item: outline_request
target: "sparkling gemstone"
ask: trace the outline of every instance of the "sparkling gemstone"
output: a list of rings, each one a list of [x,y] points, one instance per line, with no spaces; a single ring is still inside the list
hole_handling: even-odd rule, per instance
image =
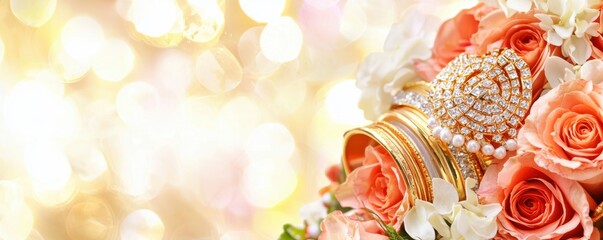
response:
[[[531,81],[525,80],[523,80],[522,83],[524,88],[526,89],[530,89],[532,88]]]
[[[520,103],[520,107],[526,109],[529,107],[529,102],[526,100],[522,100]]]
[[[468,123],[468,119],[465,117],[461,117],[459,120],[459,121],[462,125],[466,125]]]
[[[477,133],[476,135],[475,133],[475,138],[478,139],[483,139],[483,134],[481,133]]]
[[[510,100],[512,102],[510,103],[517,104],[519,102],[519,98],[515,96],[512,96]]]
[[[510,136],[515,137],[517,134],[517,130],[513,128],[511,128],[508,132]]]
[[[500,142],[502,139],[502,135],[498,134],[496,134],[495,136],[494,134],[493,140],[497,142]]]
[[[445,108],[449,109],[454,107],[454,105],[451,100],[447,100],[445,103]]]

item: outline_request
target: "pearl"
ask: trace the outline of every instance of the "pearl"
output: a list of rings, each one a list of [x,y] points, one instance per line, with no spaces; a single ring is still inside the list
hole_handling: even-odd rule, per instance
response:
[[[502,147],[498,147],[494,152],[494,154],[493,154],[496,159],[503,159],[506,155],[507,150],[506,149],[505,147],[501,146]]]
[[[456,147],[461,147],[465,143],[465,139],[464,136],[460,135],[454,135],[452,139],[452,145]]]
[[[440,135],[441,130],[442,132],[442,127],[438,126],[437,126],[433,128],[432,132],[433,136],[439,137]]]
[[[510,150],[508,151],[513,151],[517,150],[518,145],[516,141],[517,140],[512,139],[508,139],[510,140],[507,140],[505,145],[506,149]]]
[[[445,128],[441,130],[440,135],[440,139],[445,142],[448,143],[451,141],[453,136],[451,132],[448,128]]]
[[[479,151],[480,147],[479,143],[478,142],[474,140],[469,140],[467,144],[467,151],[472,152],[470,153],[475,153]]]
[[[434,118],[429,118],[427,121],[427,126],[431,129],[433,129],[439,125],[436,119]]]
[[[487,144],[482,147],[482,153],[485,155],[491,155],[493,154],[495,150],[493,146],[491,144]]]

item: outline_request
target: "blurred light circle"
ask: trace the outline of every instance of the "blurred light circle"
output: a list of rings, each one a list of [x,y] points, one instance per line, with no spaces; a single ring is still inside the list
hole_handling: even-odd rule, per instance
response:
[[[62,47],[66,52],[68,54],[75,59],[81,61],[90,61],[103,45],[104,39],[104,31],[98,22],[91,17],[82,15],[71,18],[64,26],[61,32],[61,37]]]
[[[23,159],[26,169],[36,188],[40,188],[46,190],[60,190],[65,186],[71,177],[72,170],[66,155],[60,148],[48,143],[39,142],[26,145],[23,150]]]
[[[64,50],[60,41],[56,41],[51,47],[49,53],[49,62],[55,72],[65,80],[63,81],[71,83],[78,81],[83,76],[87,73],[90,68],[90,62],[76,59],[70,55]]]
[[[319,9],[326,9],[335,6],[338,2],[339,4],[339,0],[304,0],[304,3],[308,4],[313,7]],[[355,2],[353,1],[346,1],[349,2]]]
[[[246,15],[255,21],[259,23],[263,23],[268,22],[280,16],[284,10],[287,2],[287,0],[239,0],[240,7]]]
[[[272,61],[281,63],[293,60],[300,54],[303,42],[303,36],[301,30],[295,21],[289,17],[279,17],[269,22],[264,28],[260,37],[260,46],[262,51],[266,58]]]
[[[154,211],[147,209],[141,209],[133,212],[128,215],[123,221],[120,226],[120,235],[121,239],[136,240],[159,240],[163,239],[164,232],[165,228],[163,223],[161,219]]]
[[[340,32],[342,16],[342,6],[336,5],[323,9],[314,8],[306,2],[300,7],[298,19],[300,26],[304,33],[307,41],[311,45],[319,48],[334,49],[341,49],[349,44],[349,40],[343,37]]]
[[[0,180],[0,239],[25,239],[31,233],[33,226],[33,216],[31,211],[24,202],[24,195],[23,191],[19,185],[13,182],[5,180]]]
[[[104,45],[96,56],[95,60],[92,65],[92,69],[98,77],[104,80],[114,82],[120,81],[128,75],[133,69],[135,58],[135,54],[131,47],[126,41],[119,39],[110,39],[105,41]]]
[[[247,156],[251,161],[256,162],[274,163],[277,162],[287,162],[292,155],[295,149],[295,143],[290,131],[286,127],[279,123],[265,123],[255,128],[247,139],[247,142],[245,146],[245,152]]]
[[[92,240],[113,239],[112,232],[115,227],[114,218],[112,211],[103,201],[92,199],[74,204],[69,211],[65,221],[65,227],[68,235],[73,239],[88,239]]]
[[[223,29],[224,25],[224,14],[216,1],[210,1],[188,0],[189,5],[191,8],[191,15],[186,17],[186,21],[184,31],[183,33],[186,38],[194,42],[205,43],[216,39]]]
[[[19,21],[26,25],[34,27],[39,27],[45,23],[51,18],[54,13],[56,8],[57,0],[10,0],[10,7],[12,12]]]
[[[326,102],[325,102],[327,111],[330,117],[335,121],[339,123],[354,125],[364,123],[363,111],[358,108],[357,103],[359,100],[361,92],[355,86],[355,80],[345,80],[331,87],[327,93]]]
[[[178,49],[171,49],[160,52],[162,53],[157,57],[157,61],[154,65],[153,70],[155,78],[158,80],[162,88],[181,96],[186,95],[186,92],[193,79],[193,72],[194,66],[192,57],[183,51]]]
[[[343,9],[339,27],[339,32],[346,38],[351,41],[354,41],[360,38],[365,32],[367,28],[367,18],[365,13],[360,2],[356,1],[347,1]]]
[[[38,231],[34,229],[29,235],[26,239],[27,240],[45,240],[45,239]]]
[[[0,63],[2,63],[4,58],[5,53],[5,49],[4,40],[3,42],[2,38],[0,38]]]
[[[70,162],[73,170],[80,179],[84,181],[89,182],[93,181],[99,177],[107,171],[108,167],[104,156],[102,152],[95,146],[91,144],[77,143],[70,146],[67,151],[67,155],[69,156]]]
[[[241,96],[232,99],[225,104],[224,104],[217,117],[216,116],[217,129],[219,133],[219,138],[216,139],[222,148],[226,150],[239,149],[243,147],[245,139],[248,135],[260,122],[262,118],[262,112],[258,105],[245,96]],[[241,119],[245,119],[245,121],[241,121]]]
[[[152,37],[158,37],[167,34],[177,22],[182,19],[182,13],[175,0],[133,0],[128,12],[128,18],[134,25],[137,31],[145,35]]]
[[[196,60],[195,71],[195,75],[198,81],[207,89],[215,93],[221,93],[229,91],[233,89],[239,85],[242,79],[243,75],[242,69],[238,61],[228,49],[222,46],[219,46],[205,51],[198,56]]]
[[[259,40],[263,27],[258,26],[249,29],[242,34],[238,42],[238,55],[244,70],[245,74],[249,74],[252,78],[259,77],[263,77],[272,74],[279,68],[280,64],[270,60],[262,53]]]
[[[127,84],[122,88],[117,95],[116,102],[116,107],[119,117],[128,125],[146,124],[153,119],[158,111],[159,105],[159,95],[156,89],[152,86],[144,82],[138,81]]]
[[[176,228],[169,239],[172,240],[195,239],[199,239],[200,240],[205,239],[209,240],[210,239],[216,239],[220,236],[219,231],[216,226],[210,223],[202,224],[204,223],[196,221],[194,222],[188,222]]]
[[[254,206],[264,208],[271,208],[287,198],[294,190],[297,185],[297,176],[295,171],[287,162],[275,162],[271,163],[262,162],[258,163],[252,163],[246,168],[242,182],[246,199]]]

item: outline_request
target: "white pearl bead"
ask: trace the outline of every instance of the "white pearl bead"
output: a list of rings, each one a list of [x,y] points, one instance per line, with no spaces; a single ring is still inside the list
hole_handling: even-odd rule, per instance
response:
[[[507,140],[505,145],[506,149],[510,151],[514,151],[517,150],[518,145],[516,141],[514,139],[511,139]]]
[[[467,144],[467,151],[472,152],[470,153],[475,153],[479,151],[480,147],[479,143],[478,142],[474,140],[469,140]]]
[[[431,129],[433,129],[439,125],[436,119],[434,118],[429,118],[427,122],[427,126]]]
[[[432,132],[433,136],[438,137],[439,139],[440,133],[442,130],[442,128],[443,127],[437,126],[433,128]]]
[[[451,141],[453,136],[451,132],[448,128],[443,128],[441,132],[440,133],[440,139],[445,142],[448,143]]]
[[[487,144],[482,147],[482,153],[486,155],[491,155],[493,154],[495,150],[493,146],[491,144]]]
[[[501,146],[502,147],[498,147],[494,152],[494,154],[493,154],[496,159],[503,159],[506,155],[507,150],[506,149],[505,147]]]
[[[460,135],[454,135],[452,139],[452,145],[456,147],[461,147],[465,143],[465,139],[464,136]]]

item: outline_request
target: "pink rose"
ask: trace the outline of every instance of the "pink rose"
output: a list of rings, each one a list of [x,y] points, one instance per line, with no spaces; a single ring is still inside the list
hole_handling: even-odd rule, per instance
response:
[[[357,208],[355,209],[366,208],[371,210],[375,213],[387,224],[391,224],[398,230],[406,213],[409,209],[409,200],[406,196],[406,192],[407,188],[402,174],[394,160],[381,145],[374,147],[369,145],[365,150],[365,157],[361,166],[351,171],[345,182],[341,184],[335,195],[343,207]]]
[[[535,161],[538,165],[565,178],[580,181],[594,199],[601,201],[602,196],[603,178],[603,86],[599,84],[594,85],[591,81],[579,79],[564,83],[538,99],[533,105],[532,109],[519,133],[519,153],[526,152],[536,153]]]
[[[484,54],[491,50],[500,48],[513,49],[518,55],[524,59],[529,66],[533,76],[533,82],[534,96],[536,97],[542,89],[546,82],[544,74],[544,61],[551,56],[561,56],[561,48],[550,44],[546,40],[545,31],[539,27],[540,20],[533,16],[533,13],[519,13],[507,18],[501,9],[488,14],[480,23],[478,31],[473,37],[471,41],[475,48],[475,52],[480,55]]]
[[[471,8],[460,11],[455,17],[444,22],[439,29],[434,43],[433,52],[433,57],[440,67],[446,66],[449,62],[465,51],[471,45],[470,40],[473,34],[477,32],[479,23],[483,16],[495,9],[484,4],[479,4]]]
[[[323,220],[320,226],[321,232],[317,240],[344,240],[351,239],[374,240],[388,240],[389,238],[381,233],[383,232],[378,226],[375,220],[361,221],[353,216],[352,217],[348,217],[338,210],[331,213]]]
[[[495,165],[487,170],[486,175],[481,183],[478,193],[487,203],[499,203],[504,207],[498,216],[499,234],[506,238],[521,239],[591,239],[591,237],[598,237],[598,231],[593,235],[594,228],[592,220],[589,216],[589,210],[595,207],[595,204],[582,187],[576,182],[551,173],[534,164],[533,159],[535,155],[531,153],[524,153],[508,160],[498,174]]]

